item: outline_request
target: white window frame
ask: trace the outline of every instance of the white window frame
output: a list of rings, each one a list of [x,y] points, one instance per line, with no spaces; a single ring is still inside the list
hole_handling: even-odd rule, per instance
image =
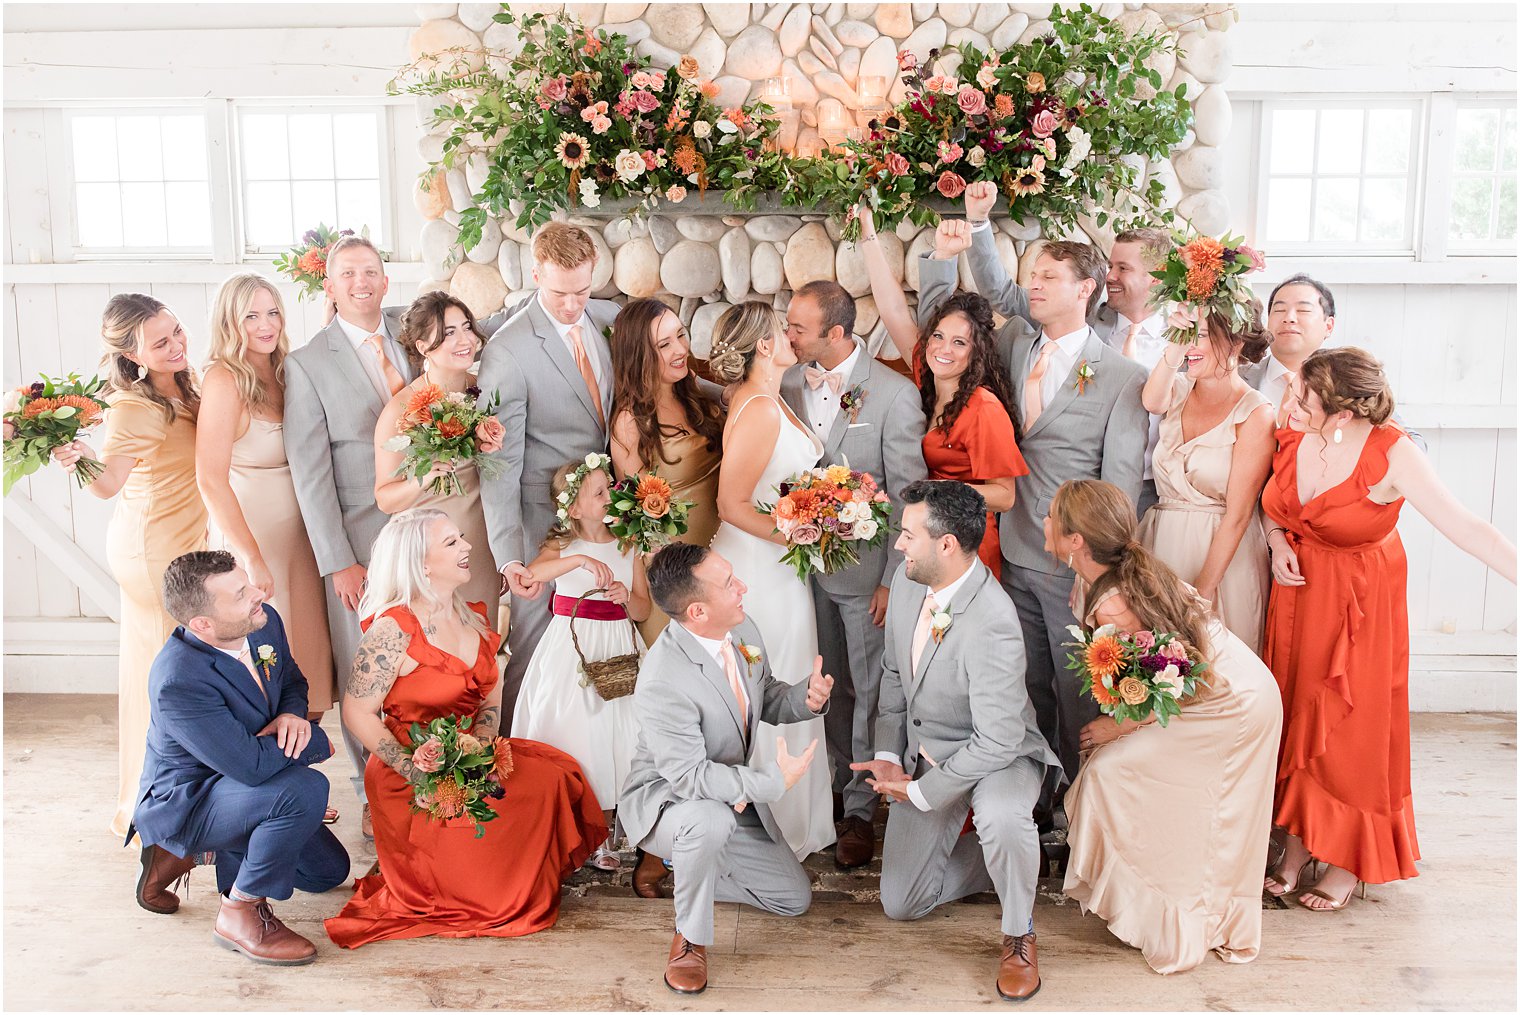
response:
[[[1452,143],[1430,148],[1432,153],[1440,152],[1446,184],[1444,197],[1442,202],[1445,214],[1442,224],[1441,239],[1447,255],[1454,258],[1473,257],[1490,257],[1498,255],[1513,255],[1518,247],[1516,239],[1493,239],[1481,241],[1455,241],[1449,235],[1449,215],[1458,173],[1456,169],[1456,152]],[[1519,116],[1515,95],[1442,95],[1450,109],[1446,118],[1454,134],[1457,113],[1462,109],[1485,108],[1508,110]],[[1467,175],[1487,175],[1495,179],[1503,179],[1503,169],[1496,169],[1492,173]],[[1491,197],[1491,227],[1497,214],[1496,202]]]
[[[248,181],[243,177],[242,142],[240,127],[240,112],[255,110],[259,112],[285,114],[320,113],[324,114],[367,113],[375,118],[377,130],[377,163],[379,176],[382,248],[392,251],[398,248],[395,230],[398,217],[394,203],[394,172],[391,131],[391,104],[341,102],[326,104],[309,104],[291,103],[288,99],[272,100],[238,99],[228,101],[228,130],[236,136],[228,147],[230,152],[229,165],[235,185],[236,210],[233,237],[239,259],[248,262],[271,261],[288,247],[260,247],[249,242],[246,233],[246,189]],[[347,223],[326,223],[333,228],[348,227]],[[318,223],[312,222],[306,228],[315,228]]]
[[[1411,133],[1405,214],[1409,229],[1408,242],[1397,246],[1373,246],[1368,244],[1310,240],[1297,242],[1272,241],[1273,250],[1284,255],[1369,258],[1408,258],[1419,255],[1425,223],[1422,208],[1426,177],[1426,154],[1430,149],[1427,128],[1429,121],[1430,96],[1411,93],[1406,95],[1310,95],[1287,98],[1263,97],[1260,101],[1260,126],[1256,164],[1256,184],[1252,190],[1252,216],[1264,243],[1267,225],[1268,195],[1273,174],[1270,167],[1274,113],[1281,109],[1407,109],[1411,111]],[[1306,177],[1311,180],[1310,201],[1310,235],[1313,236],[1314,200],[1319,172],[1311,171]],[[1367,151],[1366,138],[1367,125],[1363,122],[1362,171],[1355,178],[1365,181]],[[1317,155],[1318,130],[1313,141]]]

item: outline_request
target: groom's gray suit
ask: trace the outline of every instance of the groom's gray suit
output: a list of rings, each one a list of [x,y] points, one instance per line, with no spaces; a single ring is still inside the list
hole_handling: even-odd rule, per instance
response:
[[[1099,715],[1096,702],[1079,694],[1080,682],[1065,671],[1067,626],[1074,621],[1070,601],[1074,573],[1051,558],[1044,548],[1043,522],[1055,492],[1066,480],[1099,479],[1115,484],[1135,502],[1139,502],[1150,419],[1140,399],[1147,371],[1104,342],[1089,326],[1081,352],[1055,396],[1023,434],[1019,448],[1031,472],[1018,480],[1016,504],[1000,517],[1000,544],[1004,562],[1002,582],[1018,613],[1028,653],[1027,689],[1046,740],[1058,750],[1068,779],[1077,775],[1079,729]],[[979,291],[997,308],[1027,308],[1027,295],[1008,276],[997,254],[990,229],[974,231],[969,263]],[[1000,357],[1009,370],[1015,405],[1024,405],[1025,380],[1034,364],[1032,354],[1042,332],[1022,316],[1012,316],[995,337]],[[956,290],[957,262],[924,257],[920,263],[920,321]],[[1092,373],[1079,394],[1076,374],[1084,361]]]
[[[986,566],[971,554],[969,574],[949,599],[951,622],[938,643],[931,638],[924,644],[917,669],[910,672],[911,647],[928,588],[909,579],[901,567],[891,584],[875,756],[900,761],[930,809],[924,810],[912,799],[892,804],[883,848],[881,898],[889,919],[916,920],[943,903],[994,887],[1003,905],[1002,932],[1016,936],[1029,932],[1040,859],[1040,845],[1032,814],[1049,768],[1060,764],[1040,733],[1024,683],[1024,643],[1011,601]],[[961,834],[970,808],[975,834]]]
[[[862,553],[860,564],[834,575],[814,575],[810,579],[824,670],[835,677],[829,720],[825,723],[835,791],[844,795],[844,815],[872,820],[878,799],[865,783],[866,772],[850,772],[849,763],[868,758],[877,708],[883,635],[870,616],[869,603],[876,589],[885,584],[901,563],[903,555],[895,549],[895,524],[880,547]],[[897,372],[875,360],[857,339],[858,356],[843,390],[859,390],[864,397],[855,421],[841,409],[826,436],[820,465],[845,464],[874,476],[900,514],[902,489],[927,476],[921,448],[926,426],[917,389]],[[803,363],[784,373],[781,389],[783,398],[810,430],[816,429],[808,414]]]
[[[761,661],[750,666],[738,657],[749,705],[746,724],[741,725],[737,703],[721,665],[678,621],[667,625],[642,661],[634,700],[640,728],[638,744],[616,809],[630,841],[673,862],[676,930],[694,945],[713,944],[713,904],[718,901],[740,902],[782,915],[802,915],[811,903],[810,882],[772,816],[769,806],[787,790],[777,763],[751,768],[747,760],[761,721],[777,725],[816,718],[806,704],[808,680],[790,685],[773,677],[758,629],[747,619],[730,632],[735,643],[760,649]],[[748,804],[741,813],[733,809],[740,801]]]
[[[555,519],[550,487],[555,472],[570,462],[607,449],[608,435],[572,354],[536,295],[519,304],[494,333],[482,356],[478,382],[484,404],[495,394],[500,399],[496,413],[505,430],[503,450],[497,454],[504,466],[495,477],[482,476],[482,500],[492,554],[499,565],[532,561]],[[535,600],[514,600],[508,644],[511,654],[504,676],[502,728],[509,728],[519,688],[534,649],[551,617],[552,586]],[[581,340],[588,357],[594,360],[607,419],[611,419],[612,361],[603,329],[610,327],[620,308],[612,301],[592,300],[585,307]]]

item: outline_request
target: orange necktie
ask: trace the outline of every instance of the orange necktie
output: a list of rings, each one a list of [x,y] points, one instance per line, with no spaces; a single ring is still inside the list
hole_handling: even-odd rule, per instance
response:
[[[1024,429],[1026,433],[1034,424],[1043,410],[1044,406],[1041,384],[1056,345],[1054,341],[1048,339],[1041,349],[1036,361],[1027,378],[1024,391],[1024,408],[1025,412]]]
[[[600,424],[605,428],[606,423],[600,388],[582,342],[580,325],[569,326],[568,333],[571,340],[576,363],[590,394]]]
[[[927,643],[930,635],[933,614],[938,607],[932,591],[926,595],[920,617],[915,629],[911,646],[910,663],[910,671],[916,675],[923,649]]]
[[[737,703],[741,723],[747,731],[748,727],[748,702],[738,666],[731,638],[725,638],[722,649],[722,654],[724,670]]]
[[[1132,360],[1136,359],[1137,351],[1137,340],[1141,330],[1141,325],[1137,323],[1131,325],[1121,351],[1123,356]]]
[[[239,651],[238,658],[246,667],[267,701],[268,695],[264,682],[253,663],[250,647],[245,643],[244,648]]]
[[[378,333],[372,335],[366,340],[365,344],[370,347],[377,359],[383,378],[389,389],[391,395],[395,395],[406,385],[405,381],[386,356],[382,344],[385,337]]]

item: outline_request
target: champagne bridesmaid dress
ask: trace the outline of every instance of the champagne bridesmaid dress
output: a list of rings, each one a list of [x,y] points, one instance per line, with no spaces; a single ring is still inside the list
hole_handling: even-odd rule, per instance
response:
[[[275,591],[271,604],[283,619],[295,659],[308,684],[308,711],[327,712],[335,702],[334,667],[329,634],[325,591],[299,508],[283,440],[283,423],[251,417],[247,431],[233,444],[229,480],[246,521],[272,575]]]
[[[207,511],[197,488],[195,473],[195,420],[186,407],[176,401],[176,418],[170,423],[163,407],[135,393],[112,393],[105,396],[111,407],[105,414],[103,443],[98,457],[129,456],[138,460],[119,495],[107,534],[107,561],[121,591],[118,708],[118,804],[110,827],[115,835],[126,836],[139,795],[149,718],[148,679],[150,667],[178,623],[164,611],[161,588],[167,565],[182,554],[207,548]]]
[[[653,471],[670,483],[674,499],[693,501],[693,506],[688,513],[688,531],[675,541],[693,545],[708,546],[719,525],[719,517],[716,503],[721,453],[710,449],[705,436],[681,428],[680,434],[662,436],[662,449],[665,460],[658,460]],[[651,644],[670,620],[656,605],[652,604],[650,617],[639,626],[646,644]]]

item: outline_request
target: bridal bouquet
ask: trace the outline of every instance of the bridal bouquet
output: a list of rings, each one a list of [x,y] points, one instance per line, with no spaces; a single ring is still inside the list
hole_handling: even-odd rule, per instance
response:
[[[440,821],[467,816],[476,823],[476,839],[484,835],[484,823],[495,819],[497,814],[486,801],[504,796],[503,785],[513,771],[514,763],[509,739],[500,736],[486,743],[468,732],[473,724],[473,718],[448,716],[435,719],[427,724],[412,723],[409,729],[410,744],[402,747],[421,778],[414,778],[415,794],[411,805],[414,809]]]
[[[15,389],[7,398],[4,415],[3,494],[8,495],[16,481],[37,471],[49,460],[54,449],[67,445],[101,421],[108,404],[99,397],[105,383],[98,376],[82,382],[77,374],[70,374],[66,380],[45,377],[26,387]],[[76,464],[75,478],[80,487],[90,485],[104,469],[104,464],[93,458],[81,457]]]
[[[1080,692],[1093,696],[1103,713],[1114,717],[1116,723],[1127,719],[1141,721],[1153,715],[1164,728],[1171,717],[1180,714],[1178,699],[1193,693],[1208,664],[1191,656],[1185,643],[1171,633],[1143,630],[1128,634],[1119,633],[1115,625],[1104,625],[1088,634],[1074,624],[1067,629],[1076,640],[1066,643],[1078,650],[1069,654],[1066,668],[1078,672],[1084,681]]]
[[[620,552],[626,552],[631,545],[641,553],[648,554],[688,531],[688,512],[694,505],[693,501],[676,499],[667,480],[650,473],[626,477],[611,487],[607,516],[608,529],[617,537]]]
[[[1151,274],[1160,281],[1155,286],[1153,299],[1156,303],[1169,302],[1189,307],[1196,312],[1197,328],[1169,327],[1165,337],[1172,343],[1185,344],[1193,341],[1206,316],[1216,312],[1229,321],[1232,331],[1246,327],[1251,315],[1253,295],[1244,275],[1265,268],[1265,257],[1237,237],[1226,236],[1221,239],[1203,236],[1190,239],[1177,234],[1176,245],[1160,269]]]
[[[789,546],[781,558],[805,581],[810,573],[832,574],[859,563],[859,547],[877,548],[885,541],[892,506],[870,474],[852,470],[846,464],[806,470],[779,485],[779,499],[774,506],[759,508],[772,515],[776,530],[784,536]]]
[[[473,386],[462,392],[447,392],[435,385],[427,384],[412,393],[398,425],[398,433],[383,444],[385,450],[403,454],[403,462],[392,475],[413,477],[420,482],[437,464],[473,460],[483,475],[489,477],[497,475],[503,466],[489,454],[501,449],[505,429],[494,414],[496,398],[484,407],[478,405],[480,390]],[[458,477],[450,473],[433,478],[427,486],[434,494],[464,493]]]
[[[273,267],[301,287],[299,297],[303,300],[323,297],[327,257],[331,248],[339,239],[356,234],[352,229],[333,230],[320,222],[317,227],[304,233],[299,243],[275,258]],[[359,234],[368,239],[368,226]],[[382,251],[382,261],[388,256]]]

